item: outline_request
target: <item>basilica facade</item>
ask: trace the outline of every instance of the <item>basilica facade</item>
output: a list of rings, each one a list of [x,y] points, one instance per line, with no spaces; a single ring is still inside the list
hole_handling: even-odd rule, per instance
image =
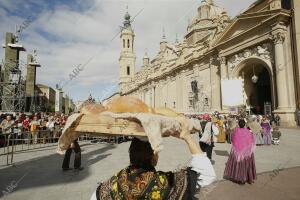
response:
[[[225,10],[217,6],[213,0],[203,0],[197,10],[195,8],[195,17],[188,25],[186,34],[181,42],[169,43],[164,35],[161,39],[159,53],[151,60],[146,54],[143,58],[143,65],[140,71],[135,70],[136,58],[134,48],[134,39],[135,35],[130,23],[130,15],[126,12],[124,24],[120,37],[121,41],[120,68],[120,95],[127,95],[136,96],[152,107],[169,107],[181,113],[198,113],[218,111],[229,112],[231,108],[225,105],[222,97],[226,95],[222,83],[227,80],[241,79],[243,84],[244,106],[254,114],[262,114],[270,112],[277,114],[281,117],[282,125],[295,126],[297,121],[296,112],[299,107],[299,72],[297,46],[300,52],[299,43],[296,38],[300,35],[295,33],[300,29],[296,25],[296,8],[300,11],[299,6],[293,5],[293,1],[271,0],[258,0],[243,12],[233,19],[230,18]]]

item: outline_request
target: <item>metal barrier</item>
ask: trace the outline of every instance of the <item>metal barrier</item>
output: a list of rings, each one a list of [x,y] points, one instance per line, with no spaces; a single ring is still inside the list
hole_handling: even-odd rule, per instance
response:
[[[49,146],[53,146],[57,145],[57,142],[61,133],[60,129],[56,131],[55,132],[47,130],[39,130],[35,132],[9,133],[11,134],[2,134],[3,137],[4,135],[4,141],[5,141],[4,145],[1,149],[4,151],[0,152],[0,156],[6,156],[6,164],[8,165],[13,164],[13,160],[15,152],[25,151],[33,149],[49,147]],[[43,137],[38,137],[41,136]]]
[[[2,134],[5,138],[5,144],[3,148],[3,153],[0,152],[0,156],[6,156],[6,165],[12,165],[14,160],[14,154],[18,152],[25,152],[29,150],[48,147],[56,146],[60,135],[61,131],[55,132],[57,133],[52,133],[48,130],[39,130],[34,134],[31,132],[24,132],[20,134],[13,133],[9,134]],[[79,141],[89,141],[92,143],[101,143],[105,142],[106,143],[117,144],[126,141],[130,140],[132,138],[121,136],[111,136],[107,137],[103,136],[95,136],[87,134],[79,136]],[[38,137],[38,135],[42,136],[44,137]],[[22,138],[25,136],[26,138]],[[37,137],[34,136],[37,135]]]

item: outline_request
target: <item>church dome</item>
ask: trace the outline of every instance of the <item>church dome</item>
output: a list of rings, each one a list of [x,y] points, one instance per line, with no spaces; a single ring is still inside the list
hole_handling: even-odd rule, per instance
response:
[[[217,19],[226,16],[228,16],[226,11],[222,8],[216,5],[215,4],[213,0],[202,0],[201,5],[199,6],[197,14],[194,16],[193,20],[189,23],[188,28],[188,32],[192,31],[192,30],[200,28],[209,24],[212,24],[214,19]]]

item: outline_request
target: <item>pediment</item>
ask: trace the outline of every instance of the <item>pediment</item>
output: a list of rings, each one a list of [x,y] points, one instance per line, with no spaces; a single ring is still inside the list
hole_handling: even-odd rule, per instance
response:
[[[266,14],[268,15],[261,15],[244,16],[242,15],[238,17],[228,26],[214,43],[214,47],[215,46],[222,43],[227,41],[240,35],[247,32],[255,27],[260,25],[265,21],[271,18],[274,15],[271,13]]]
[[[270,1],[266,0],[258,0],[256,1],[248,7],[246,11],[244,11],[244,14],[256,13],[259,12],[266,11],[270,10]]]

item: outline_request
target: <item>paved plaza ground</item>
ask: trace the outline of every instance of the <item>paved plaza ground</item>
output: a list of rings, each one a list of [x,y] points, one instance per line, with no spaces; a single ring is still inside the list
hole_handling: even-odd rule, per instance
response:
[[[6,166],[6,157],[0,155],[0,195],[5,194],[1,199],[14,200],[21,200],[25,199],[36,200],[50,200],[54,199],[69,200],[88,200],[99,182],[108,178],[113,174],[128,165],[128,149],[130,142],[117,145],[105,144],[91,144],[87,142],[81,143],[82,153],[82,164],[85,170],[78,172],[73,171],[63,172],[61,168],[63,156],[59,155],[55,153],[56,146],[51,146],[44,148],[35,149],[15,154],[13,166]],[[200,199],[205,199],[209,200],[216,199],[243,199],[247,200],[254,199],[285,199],[300,199],[300,185],[298,181],[300,177],[300,129],[282,129],[283,134],[280,145],[276,146],[260,146],[256,148],[255,155],[257,171],[259,174],[258,179],[254,184],[238,185],[222,179],[223,172],[228,156],[230,148],[230,144],[216,144],[213,155],[214,165],[218,178],[218,182],[207,188],[202,188]],[[187,148],[184,142],[174,138],[166,138],[164,141],[164,150],[160,153],[160,157],[157,169],[164,171],[176,170],[186,165],[190,161],[190,156]]]

